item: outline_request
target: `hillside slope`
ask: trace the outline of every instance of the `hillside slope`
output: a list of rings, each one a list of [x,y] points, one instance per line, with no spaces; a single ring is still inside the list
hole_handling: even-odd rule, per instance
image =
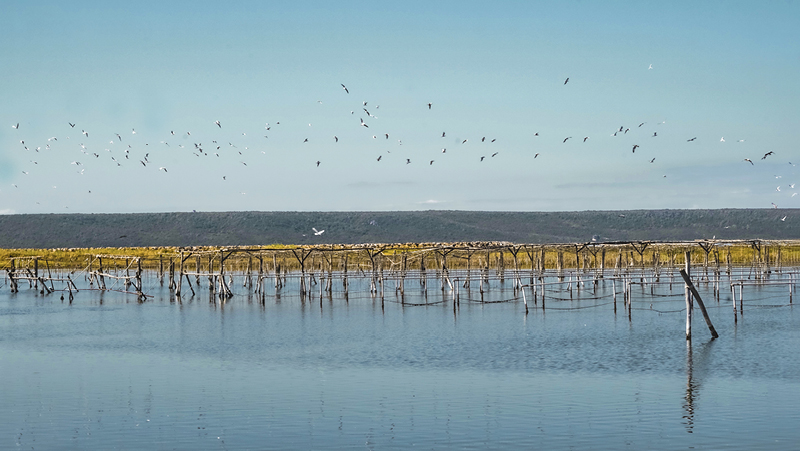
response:
[[[620,240],[689,240],[715,237],[719,239],[800,239],[800,211],[765,209],[722,209],[718,210],[656,210],[557,212],[484,212],[462,211],[374,212],[227,212],[108,214],[48,214],[0,216],[0,248],[11,248],[230,245],[298,244],[396,242],[509,241],[519,243],[585,242],[598,234],[603,241]],[[321,236],[314,236],[312,227],[326,231]]]

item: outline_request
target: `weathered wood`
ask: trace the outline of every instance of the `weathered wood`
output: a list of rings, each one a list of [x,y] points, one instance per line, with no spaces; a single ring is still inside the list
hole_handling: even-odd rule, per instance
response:
[[[691,340],[692,326],[692,308],[693,310],[692,293],[687,283],[685,289],[686,317],[686,340]],[[681,276],[690,274],[691,268],[691,251],[686,251],[684,255],[685,261],[685,269],[681,270]]]
[[[685,282],[687,287],[691,292],[694,296],[707,324],[713,338],[718,338],[719,336],[714,327],[707,312],[703,302],[699,294],[693,284],[688,274],[685,270],[680,270],[680,273]]]

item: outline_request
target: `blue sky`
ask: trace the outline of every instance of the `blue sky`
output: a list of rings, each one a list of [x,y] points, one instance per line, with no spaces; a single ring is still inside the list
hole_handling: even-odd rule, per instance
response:
[[[202,2],[7,2],[0,9],[0,208],[3,213],[277,210],[411,210],[434,209],[533,211],[613,209],[799,207],[800,196],[793,197],[800,155],[795,136],[800,124],[800,2],[610,2]]]

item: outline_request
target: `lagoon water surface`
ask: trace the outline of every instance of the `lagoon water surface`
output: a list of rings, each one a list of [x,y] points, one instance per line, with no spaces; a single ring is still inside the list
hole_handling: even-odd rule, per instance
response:
[[[268,296],[263,306],[257,298],[239,294],[222,305],[202,290],[178,303],[154,279],[149,281],[150,300],[140,304],[133,295],[82,290],[71,303],[24,288],[15,294],[0,286],[0,449],[609,449],[798,449],[800,442],[800,318],[788,301],[786,287],[745,287],[745,312],[735,324],[728,300],[706,302],[720,338],[712,341],[698,313],[691,346],[685,340],[682,290],[655,298],[635,291],[631,319],[611,304],[610,284],[601,284],[598,292],[569,300],[553,295],[544,311],[533,306],[526,317],[522,302],[475,303],[476,293],[463,292],[456,312],[449,297],[432,288],[427,299],[406,289],[406,302],[429,305],[401,305],[392,294],[381,309],[380,298],[365,294],[306,299]],[[511,282],[489,288],[485,301],[514,298]]]

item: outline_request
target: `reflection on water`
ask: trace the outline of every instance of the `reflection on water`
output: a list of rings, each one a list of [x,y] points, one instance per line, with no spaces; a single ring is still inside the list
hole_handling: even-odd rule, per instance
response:
[[[406,287],[405,298],[363,295],[354,288],[348,298],[339,293],[303,299],[285,293],[280,297],[237,296],[223,303],[202,289],[175,303],[166,289],[151,281],[151,300],[142,304],[126,294],[82,291],[72,303],[26,291],[13,295],[0,290],[0,421],[0,449],[108,449],[112,448],[245,449],[506,449],[510,448],[643,449],[793,449],[798,441],[800,356],[800,324],[783,292],[752,288],[745,302],[748,313],[735,324],[728,303],[706,303],[720,336],[719,340],[685,342],[682,290],[635,294],[631,314],[616,315],[611,283],[575,292],[548,292],[546,313],[530,299],[528,316],[510,283],[487,286],[482,300],[478,290],[462,290],[457,309],[449,292],[433,288],[427,296]]]

